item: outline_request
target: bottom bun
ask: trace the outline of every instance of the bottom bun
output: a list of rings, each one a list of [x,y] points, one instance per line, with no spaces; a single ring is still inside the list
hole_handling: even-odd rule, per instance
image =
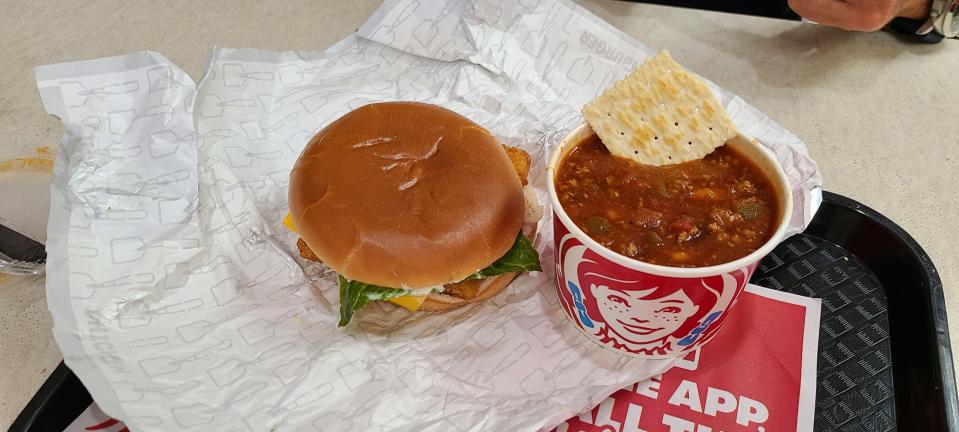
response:
[[[417,310],[423,311],[436,312],[447,311],[490,298],[500,292],[512,282],[519,274],[519,272],[513,272],[477,280],[473,280],[461,282],[458,284],[469,283],[479,283],[478,296],[468,300],[439,293],[430,294]]]

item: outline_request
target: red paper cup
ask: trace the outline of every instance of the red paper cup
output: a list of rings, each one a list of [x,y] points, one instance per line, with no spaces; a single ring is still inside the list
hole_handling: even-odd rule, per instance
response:
[[[599,244],[574,224],[559,202],[554,182],[561,160],[573,146],[594,133],[585,122],[564,138],[551,157],[548,166],[548,190],[553,213],[557,293],[561,304],[573,324],[589,338],[605,348],[627,356],[652,359],[679,357],[706,344],[721,327],[762,257],[768,254],[782,239],[791,214],[792,198],[788,181],[780,165],[771,153],[756,142],[740,135],[727,143],[753,162],[770,180],[777,195],[780,215],[775,232],[765,244],[745,257],[724,264],[697,268],[679,268],[650,264],[623,256]],[[642,296],[627,303],[612,301],[604,293],[612,289],[640,292]]]

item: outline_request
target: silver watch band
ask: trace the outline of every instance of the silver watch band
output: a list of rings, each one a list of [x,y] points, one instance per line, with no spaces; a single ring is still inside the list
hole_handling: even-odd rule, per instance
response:
[[[936,30],[934,22],[932,18],[929,18],[916,32],[916,34],[922,36],[929,34]]]
[[[959,24],[956,13],[959,6],[959,0],[934,0],[932,5],[930,18],[920,31],[931,31],[933,30],[947,38],[956,38],[959,33]]]

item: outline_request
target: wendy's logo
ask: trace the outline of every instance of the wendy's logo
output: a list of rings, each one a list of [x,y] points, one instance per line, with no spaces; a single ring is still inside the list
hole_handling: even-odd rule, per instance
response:
[[[633,353],[661,356],[687,350],[697,345],[697,341],[707,341],[720,326],[733,299],[745,286],[748,269],[739,269],[729,274],[700,278],[681,278],[657,276],[631,269],[610,261],[584,246],[570,234],[565,234],[558,245],[557,276],[563,306],[581,328],[608,347]]]

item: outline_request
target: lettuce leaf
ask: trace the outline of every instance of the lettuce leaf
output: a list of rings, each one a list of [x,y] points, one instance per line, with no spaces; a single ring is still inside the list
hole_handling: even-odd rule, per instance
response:
[[[382,287],[375,285],[367,284],[357,281],[350,281],[338,274],[341,302],[339,327],[345,326],[350,322],[354,312],[360,309],[371,301],[380,300],[386,300],[410,294],[409,290]]]
[[[371,301],[387,300],[412,294],[410,290],[391,288],[368,284],[357,281],[350,281],[338,274],[341,304],[339,327],[345,326],[351,321],[353,314]],[[537,250],[532,246],[532,242],[520,232],[511,249],[502,257],[486,268],[465,278],[464,280],[479,279],[502,274],[520,271],[542,271]]]
[[[534,248],[531,241],[520,232],[511,249],[502,257],[486,268],[467,277],[465,280],[480,279],[507,273],[515,272],[542,271],[539,259],[538,251]]]

